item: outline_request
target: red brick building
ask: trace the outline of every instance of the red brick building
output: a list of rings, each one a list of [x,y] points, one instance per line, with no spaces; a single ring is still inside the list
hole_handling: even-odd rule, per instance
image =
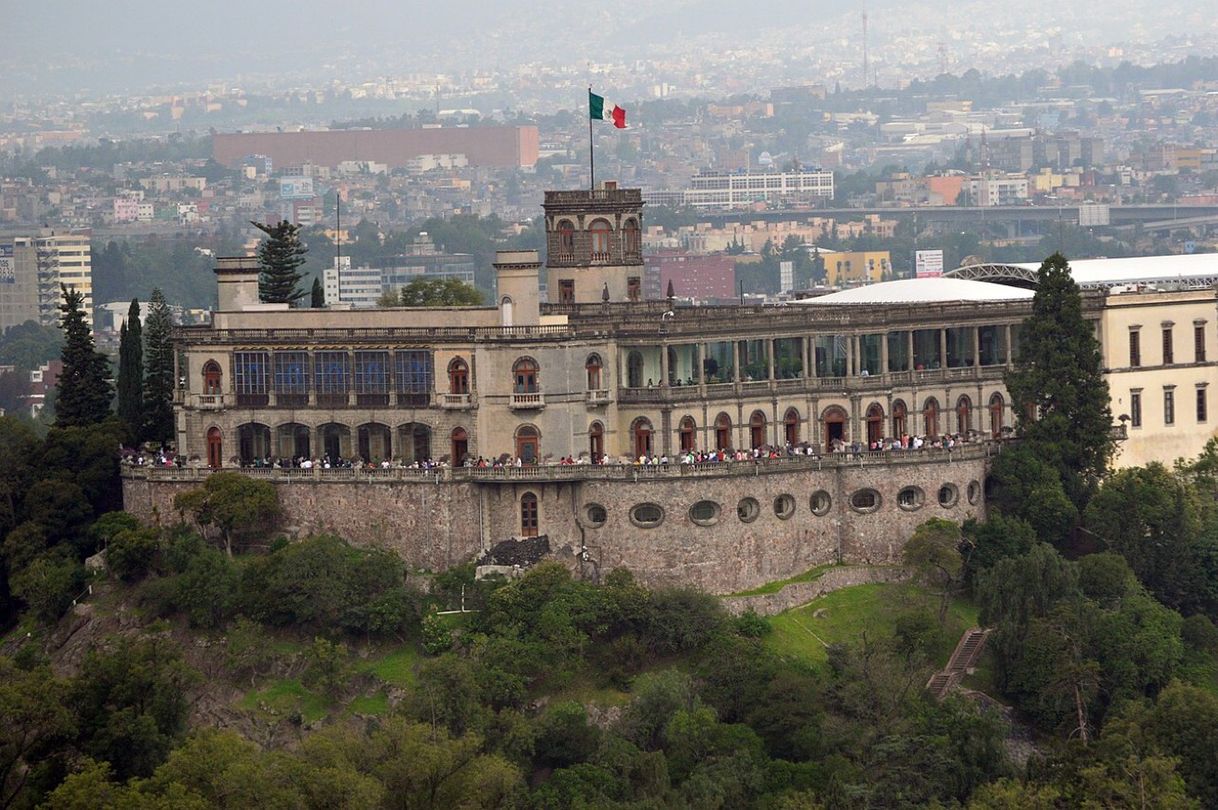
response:
[[[698,255],[679,250],[667,250],[645,256],[644,297],[650,299],[659,299],[665,297],[669,282],[673,284],[676,297],[691,298],[701,301],[721,299],[731,299],[735,297],[735,262],[732,256],[725,254]]]

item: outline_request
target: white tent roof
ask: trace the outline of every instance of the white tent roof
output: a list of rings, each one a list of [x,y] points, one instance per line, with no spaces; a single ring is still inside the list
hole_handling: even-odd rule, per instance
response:
[[[1136,284],[1202,286],[1218,283],[1218,254],[1186,254],[1144,257],[1087,259],[1070,261],[1072,277],[1081,288],[1103,288]],[[978,280],[1013,280],[1035,284],[1040,262],[1025,263],[986,263],[948,270],[948,277]]]
[[[877,283],[845,290],[818,297],[799,300],[794,304],[885,304],[930,303],[1021,300],[1032,299],[1033,291],[999,284],[946,277],[927,278],[905,279]]]

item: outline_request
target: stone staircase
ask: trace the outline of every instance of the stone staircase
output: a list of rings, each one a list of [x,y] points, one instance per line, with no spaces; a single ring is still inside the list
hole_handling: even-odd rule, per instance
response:
[[[962,636],[944,669],[931,676],[926,685],[926,689],[937,699],[941,700],[960,683],[965,675],[971,673],[984,648],[992,629],[970,628]]]

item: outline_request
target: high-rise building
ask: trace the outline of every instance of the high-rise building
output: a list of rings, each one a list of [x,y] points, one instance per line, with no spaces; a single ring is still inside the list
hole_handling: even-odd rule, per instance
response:
[[[86,318],[92,325],[93,315],[90,233],[86,231],[60,232],[50,229],[41,229],[35,234],[10,234],[0,237],[0,331],[32,319],[46,325],[56,325],[59,315],[58,307],[62,300],[61,284],[83,293]]]

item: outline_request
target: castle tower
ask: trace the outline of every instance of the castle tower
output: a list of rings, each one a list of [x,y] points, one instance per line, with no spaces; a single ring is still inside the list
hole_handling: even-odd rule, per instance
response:
[[[642,299],[643,260],[641,247],[642,203],[641,189],[618,189],[615,182],[606,182],[594,190],[546,191],[543,205],[547,237],[547,263],[546,274],[549,303],[599,303],[605,300],[620,302]]]

